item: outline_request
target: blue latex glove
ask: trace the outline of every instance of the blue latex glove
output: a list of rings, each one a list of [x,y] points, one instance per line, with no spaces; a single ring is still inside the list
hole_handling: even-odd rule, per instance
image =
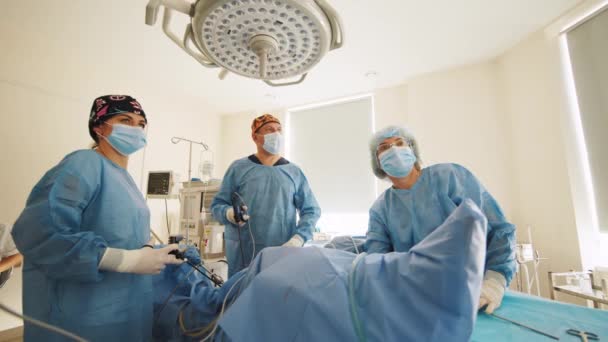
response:
[[[189,246],[184,253],[184,255],[188,261],[189,262],[194,264],[197,265],[201,264],[202,259],[201,258],[199,251],[194,247],[193,246]]]

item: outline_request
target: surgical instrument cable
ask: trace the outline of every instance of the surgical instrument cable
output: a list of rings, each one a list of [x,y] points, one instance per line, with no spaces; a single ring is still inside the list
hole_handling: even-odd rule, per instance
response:
[[[20,314],[8,307],[1,303],[0,304],[0,309],[1,309],[11,315],[24,320],[32,324],[53,332],[54,332],[79,342],[85,342],[88,341],[74,334],[63,329],[46,323],[28,316]]]
[[[239,241],[241,252],[241,261],[242,261],[241,265],[244,267],[248,267],[253,260],[255,256],[256,252],[255,238],[252,232],[252,225],[248,216],[247,222],[249,226],[248,229],[250,234],[252,246],[252,256],[250,261],[248,265],[244,265],[244,252],[242,248],[242,243],[241,238],[240,231],[242,227],[238,226],[238,222],[237,223],[237,231],[239,235]],[[240,200],[239,206],[244,206],[250,208],[242,197],[238,192],[233,192],[231,199],[236,198]],[[249,216],[246,210],[244,214]],[[233,209],[234,211],[234,204]],[[235,214],[236,216],[236,211]]]
[[[490,314],[489,315],[502,320],[513,324],[519,326],[537,333],[548,337],[557,340],[561,339],[558,336],[552,335],[524,324],[498,315],[494,313]]]

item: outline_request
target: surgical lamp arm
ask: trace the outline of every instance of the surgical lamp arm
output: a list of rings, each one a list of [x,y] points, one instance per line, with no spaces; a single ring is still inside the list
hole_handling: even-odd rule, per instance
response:
[[[185,1],[179,0],[150,0],[146,8],[146,14],[145,23],[150,26],[155,25],[158,17],[158,10],[161,5],[166,8],[169,7],[187,15],[191,15],[192,9],[192,4]]]
[[[218,65],[211,61],[202,54],[195,51],[190,48],[189,41],[194,41],[195,45],[197,45],[193,38],[192,24],[188,24],[185,32],[182,44],[177,44],[185,51],[194,58],[202,65],[209,68],[218,67]],[[167,29],[165,29],[165,22],[163,22],[163,29],[168,36],[168,22],[167,25]]]
[[[171,31],[170,26],[172,18],[172,11],[173,9],[184,14],[191,16],[193,8],[192,4],[181,0],[150,0],[146,8],[146,17],[145,21],[147,25],[153,26],[156,22],[158,17],[158,11],[161,4],[164,8],[164,11],[162,27],[164,33],[177,45],[202,65],[210,68],[218,66],[202,54],[195,51],[190,48],[188,41],[192,39],[192,33],[191,24],[188,25],[181,40],[176,33]]]

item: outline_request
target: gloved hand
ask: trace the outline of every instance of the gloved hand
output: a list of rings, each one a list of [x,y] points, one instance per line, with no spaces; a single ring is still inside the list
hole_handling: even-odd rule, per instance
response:
[[[482,285],[480,300],[478,309],[481,309],[482,307],[487,305],[485,312],[488,314],[490,314],[501,305],[502,299],[504,295],[506,284],[506,280],[504,276],[500,273],[490,270],[485,271],[484,279]]]
[[[226,213],[226,217],[228,221],[232,223],[241,227],[244,226],[246,222],[238,222],[237,224],[235,217],[234,210],[231,206],[227,211]],[[247,220],[249,219],[249,215],[243,215],[243,218]],[[247,206],[243,206],[243,210],[247,210]]]
[[[179,249],[184,257],[188,261],[196,265],[199,265],[202,261],[201,256],[197,248],[193,246],[188,246],[185,249],[183,245],[182,248]],[[160,249],[165,247],[168,245],[162,244],[155,244],[154,247],[156,249]],[[150,245],[154,244],[152,240],[149,244]],[[185,268],[189,268],[191,266],[189,266]]]
[[[100,262],[99,267],[100,270],[119,272],[124,273],[147,274],[158,274],[164,269],[166,264],[181,264],[183,261],[168,253],[179,248],[177,244],[172,244],[159,249],[145,247],[135,250],[128,250],[112,248],[108,247],[105,252]]]
[[[184,255],[188,262],[198,265],[201,263],[201,257],[198,250],[195,247],[189,246],[184,253]]]
[[[300,235],[296,234],[292,237],[292,238],[282,245],[282,246],[297,247],[302,247],[305,241],[303,239]]]

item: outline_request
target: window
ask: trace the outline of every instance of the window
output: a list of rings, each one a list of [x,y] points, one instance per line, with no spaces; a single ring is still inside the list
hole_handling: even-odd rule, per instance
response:
[[[346,234],[363,235],[367,229],[369,209],[376,197],[375,179],[371,170],[368,152],[368,141],[373,131],[373,101],[371,95],[363,97],[310,107],[290,109],[287,114],[286,151],[287,158],[302,168],[322,210],[322,216],[317,225],[323,232],[342,235]]]
[[[566,37],[578,103],[578,108],[588,160],[597,218],[597,223],[601,232],[608,233],[608,170],[608,154],[606,149],[608,144],[608,10],[603,10],[568,31]]]

